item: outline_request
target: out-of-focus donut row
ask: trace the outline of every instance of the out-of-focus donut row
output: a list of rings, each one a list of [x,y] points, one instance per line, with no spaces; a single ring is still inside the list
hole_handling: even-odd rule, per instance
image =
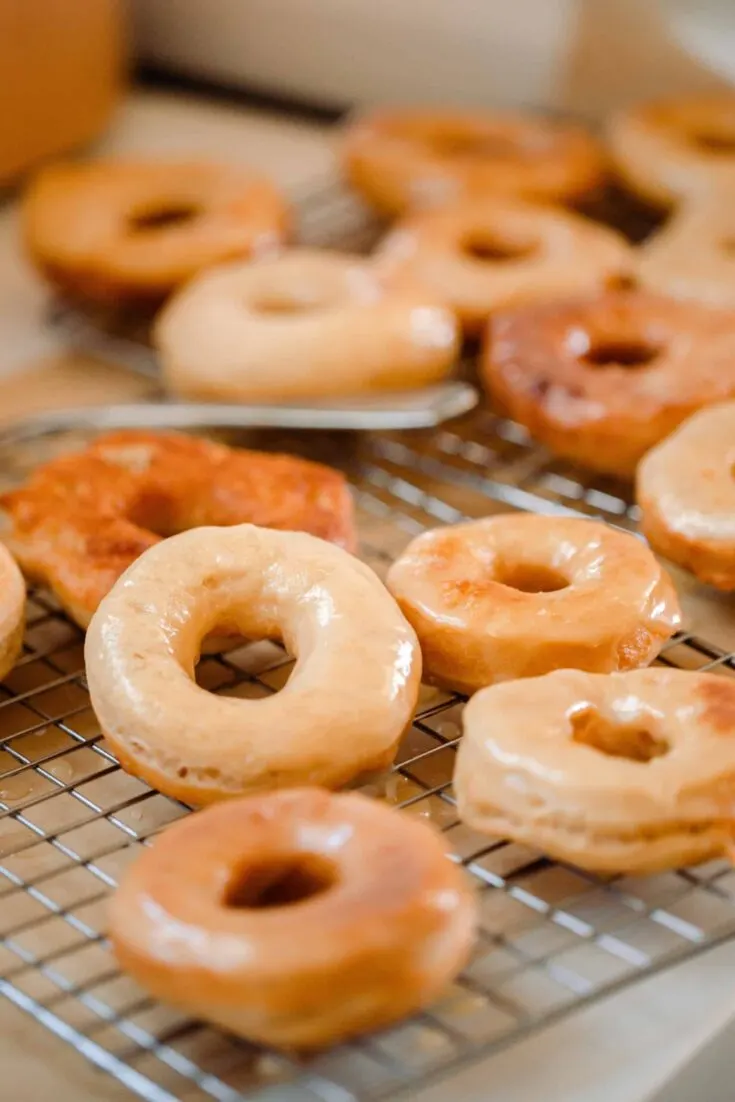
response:
[[[117,162],[49,166],[30,184],[25,203],[25,237],[32,260],[66,294],[85,301],[164,305],[153,332],[168,386],[186,397],[244,400],[307,398],[422,385],[445,375],[455,364],[460,333],[478,334],[503,310],[598,293],[632,281],[653,292],[724,306],[735,301],[735,266],[727,195],[734,172],[735,97],[645,105],[612,118],[605,143],[580,127],[541,116],[411,110],[375,112],[346,126],[341,159],[346,179],[379,214],[399,218],[370,259],[288,248],[293,221],[286,200],[271,182],[243,168],[203,163]],[[680,204],[666,229],[636,250],[619,233],[583,214],[611,178],[630,184],[645,200]],[[620,469],[612,460],[600,469]]]

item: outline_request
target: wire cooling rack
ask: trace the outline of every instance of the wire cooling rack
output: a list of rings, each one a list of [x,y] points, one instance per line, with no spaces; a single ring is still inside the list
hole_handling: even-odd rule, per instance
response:
[[[646,878],[597,878],[522,846],[480,837],[458,821],[450,783],[463,701],[457,696],[426,687],[394,770],[364,787],[371,795],[431,822],[447,836],[478,888],[482,926],[471,963],[438,1002],[406,1023],[302,1061],[234,1039],[154,1001],[117,969],[105,938],[105,905],[120,875],[154,834],[188,810],[121,771],[99,731],[84,683],[82,636],[46,591],[32,591],[23,657],[0,690],[0,992],[147,1102],[270,1100],[285,1102],[359,1102],[411,1095],[432,1080],[628,983],[720,943],[735,934],[735,871],[724,861]],[[429,527],[510,508],[594,516],[633,531],[638,517],[624,486],[586,479],[537,448],[520,426],[481,410],[440,431],[362,437],[269,439],[270,446],[317,450],[319,457],[341,462],[354,485],[363,557],[381,573],[410,538]],[[735,675],[733,611],[690,588],[685,594],[688,619],[697,627],[670,640],[659,661],[670,666]],[[278,690],[288,677],[292,662],[273,642],[254,642],[200,662],[197,681],[212,692],[257,699]],[[30,441],[0,457],[2,476],[12,483],[47,455],[81,443],[79,436]],[[323,242],[336,221],[327,192],[305,210]],[[342,226],[331,241],[349,244]]]

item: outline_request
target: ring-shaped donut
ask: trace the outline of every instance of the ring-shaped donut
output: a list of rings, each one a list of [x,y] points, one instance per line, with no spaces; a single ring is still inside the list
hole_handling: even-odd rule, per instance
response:
[[[635,277],[638,285],[651,291],[680,299],[692,300],[732,310],[735,306],[735,216],[729,198],[720,196],[686,203],[674,213],[663,229],[644,242],[637,251]]]
[[[0,504],[11,520],[11,528],[3,537],[28,577],[48,584],[72,618],[85,628],[102,598],[135,558],[163,537],[203,525],[231,525],[246,522],[279,529],[303,530],[351,549],[355,542],[353,503],[344,475],[330,468],[292,456],[235,449],[208,440],[177,433],[142,431],[118,431],[97,437],[85,450],[55,459],[36,470],[25,486],[0,496]]]
[[[385,768],[393,761],[399,739],[411,721],[420,683],[421,659],[415,635],[375,573],[342,549],[308,535],[243,525],[227,528],[199,528],[173,537],[147,550],[125,573],[97,609],[86,636],[85,657],[90,698],[102,728],[124,767],[166,794],[196,805],[260,790],[305,784],[339,787],[364,772]],[[262,699],[234,699],[210,695],[194,683],[194,669],[205,635],[225,629],[252,638],[280,639],[298,664],[281,693]]]
[[[234,800],[187,817],[167,829],[126,874],[112,902],[110,934],[120,964],[154,995],[247,1038],[286,1048],[315,1048],[389,1023],[431,1002],[466,962],[476,923],[474,899],[464,872],[450,860],[442,837],[424,823],[357,794],[334,795],[312,787]]]
[[[631,535],[586,519],[508,513],[459,525],[435,529],[416,538],[390,568],[386,583],[419,637],[427,679],[468,694],[495,682],[539,675],[565,666],[599,673],[630,669],[649,663],[681,622],[673,583],[644,544]]]
[[[618,170],[627,184],[645,200],[661,206],[669,206],[681,199],[723,189],[730,191],[735,181],[735,94],[719,93],[644,102],[614,114],[609,121],[608,140]]]
[[[65,292],[90,301],[159,300],[206,267],[235,258],[259,255],[282,244],[290,223],[287,204],[270,181],[242,167],[203,163],[121,161],[53,165],[41,171],[26,193],[23,210],[25,238],[31,258],[41,271]]]
[[[518,195],[553,200],[576,199],[598,187],[605,175],[605,157],[598,143],[582,127],[528,114],[410,109],[377,111],[355,121],[346,131],[343,147],[344,170],[351,184],[372,205],[383,214],[394,215],[413,207],[444,204],[465,196],[493,194]]]
[[[521,307],[492,318],[482,367],[486,386],[502,408],[554,453],[594,470],[630,479],[641,456],[699,408],[735,396],[735,323],[732,311],[658,296],[643,291],[611,292],[594,297]]]
[[[154,334],[168,387],[186,397],[240,401],[277,400],[353,395],[385,389],[406,389],[427,385],[445,377],[456,361],[459,337],[456,319],[437,296],[419,285],[388,288],[363,258],[326,251],[299,249],[256,263],[228,265],[203,274],[173,298],[158,317]]]
[[[628,277],[633,267],[633,252],[627,242],[614,231],[571,212],[509,198],[488,197],[407,216],[383,240],[375,256],[386,276],[395,280],[408,279],[432,291],[457,313],[466,331],[477,332],[494,311],[525,303],[601,290]]]
[[[641,527],[652,547],[672,561],[692,572],[696,577],[723,590],[735,590],[735,401],[705,409],[696,414],[645,456],[637,468],[636,497],[641,510]]]
[[[497,685],[478,693],[465,708],[454,783],[461,818],[475,831],[536,847],[551,856],[594,871],[646,873],[681,867],[732,854],[735,834],[735,683],[722,676],[659,667],[605,676],[564,669],[528,682]]]

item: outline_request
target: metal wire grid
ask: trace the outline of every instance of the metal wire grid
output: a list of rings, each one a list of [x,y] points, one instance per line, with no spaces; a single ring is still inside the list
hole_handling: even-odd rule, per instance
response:
[[[32,592],[24,656],[6,680],[0,702],[0,894],[0,991],[150,1102],[184,1098],[233,1102],[244,1097],[326,1101],[388,1098],[514,1038],[580,1004],[735,934],[735,872],[724,862],[654,877],[602,880],[551,862],[525,847],[481,838],[457,822],[451,790],[452,758],[459,733],[460,697],[424,688],[415,723],[402,746],[397,769],[366,787],[373,795],[427,819],[444,831],[480,888],[482,933],[471,965],[436,1006],[406,1024],[302,1063],[235,1041],[155,1003],[116,969],[104,937],[104,905],[120,874],[152,834],[187,810],[120,771],[99,732],[84,685],[81,632],[67,620],[48,593]],[[364,557],[380,571],[413,534],[436,523],[488,512],[488,489],[505,504],[566,511],[568,499],[618,524],[632,522],[626,498],[561,479],[525,440],[521,429],[485,413],[442,433],[376,438],[370,442],[354,476]],[[292,665],[276,644],[260,642],[200,662],[198,681],[210,690],[254,699],[279,689]],[[733,656],[699,638],[682,634],[670,643],[661,659],[667,664],[734,674]]]
[[[458,823],[450,786],[462,704],[460,697],[426,687],[394,770],[365,787],[372,795],[431,821],[445,833],[478,887],[482,919],[478,943],[470,966],[436,1005],[404,1024],[302,1062],[240,1042],[156,1003],[117,970],[104,936],[104,905],[121,872],[155,833],[188,810],[119,770],[91,711],[83,674],[82,633],[66,619],[49,593],[33,591],[23,657],[0,691],[0,992],[149,1102],[258,1099],[288,1102],[353,1102],[408,1094],[438,1075],[498,1048],[582,1004],[727,939],[735,933],[735,871],[724,861],[654,877],[601,879],[550,861],[526,847],[482,838]],[[380,573],[413,535],[431,526],[506,508],[591,515],[633,529],[637,515],[623,487],[586,480],[534,447],[521,427],[481,411],[439,432],[376,435],[344,452],[356,494],[363,555]],[[254,698],[279,690],[292,665],[276,644],[259,642],[201,660],[197,680],[211,691]],[[668,644],[659,661],[682,668],[735,673],[734,654],[698,635],[681,634]],[[32,446],[0,459],[11,478],[38,459],[44,448]],[[322,242],[337,220],[315,199],[311,225]],[[349,244],[343,223],[334,234],[334,243]]]

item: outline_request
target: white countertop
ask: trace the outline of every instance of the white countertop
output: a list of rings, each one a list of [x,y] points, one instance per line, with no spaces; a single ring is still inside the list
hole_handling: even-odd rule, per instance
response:
[[[574,1015],[420,1095],[423,1102],[456,1098],[466,1102],[531,1102],[643,1102],[652,1098],[657,1089],[735,1013],[735,944],[728,944]],[[159,155],[200,154],[243,161],[262,167],[288,188],[298,190],[329,175],[333,165],[331,134],[314,124],[284,120],[269,114],[157,94],[131,96],[99,150],[107,154],[141,152]],[[39,325],[46,294],[19,257],[16,212],[8,208],[0,218],[0,373],[19,372],[40,359],[59,351],[56,339]],[[18,1065],[32,1058],[41,1027],[28,1022],[21,1034],[28,1043],[10,1046],[0,1038],[0,1062]],[[37,1093],[23,1095],[23,1102],[47,1102],[49,1077],[41,1078]],[[701,1083],[700,1102],[720,1102],[714,1086]],[[58,1097],[66,1097],[62,1078],[55,1081]],[[102,1095],[75,1092],[77,1102]],[[114,1097],[105,1086],[104,1098]]]

